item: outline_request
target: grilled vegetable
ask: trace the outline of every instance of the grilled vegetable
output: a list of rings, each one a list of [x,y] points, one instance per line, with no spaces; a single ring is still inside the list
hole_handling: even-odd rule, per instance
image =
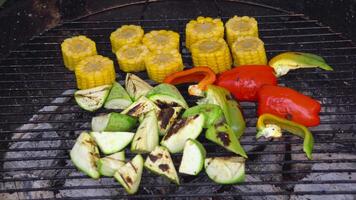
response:
[[[164,79],[164,83],[175,85],[184,83],[199,82],[197,85],[191,85],[188,90],[189,94],[195,96],[203,96],[203,91],[205,91],[207,86],[207,85],[212,84],[216,81],[216,76],[214,72],[208,67],[194,67],[194,68],[178,72],[176,72],[170,75]]]
[[[277,79],[272,68],[268,66],[262,65],[244,65],[246,66],[241,66],[234,68],[219,75],[218,79],[216,83],[217,85],[225,88],[232,93],[234,97],[240,101],[257,101],[257,93],[260,88],[264,85],[277,85]]]
[[[97,146],[95,142],[87,132],[82,132],[77,139],[75,144],[70,152],[70,157],[73,163],[78,169],[94,179],[99,179],[100,175],[97,168],[96,163],[100,157],[99,152]]]
[[[184,108],[188,108],[188,106],[184,98],[176,87],[170,84],[163,83],[156,86],[151,90],[148,92],[146,96],[151,100],[155,102],[160,108],[170,106],[172,107],[176,106],[180,106]]]
[[[227,21],[225,25],[226,31],[226,36],[229,46],[233,46],[232,45],[237,39],[238,38],[246,37],[247,36],[258,37],[258,28],[257,21],[252,17],[244,16],[242,17],[234,16]]]
[[[112,154],[122,150],[131,142],[134,136],[134,133],[130,132],[91,132],[90,134],[98,145],[101,151],[105,154]]]
[[[104,107],[107,109],[123,109],[127,108],[131,103],[132,105],[132,101],[130,97],[123,87],[118,83],[116,82],[114,82],[111,89],[109,94],[105,102],[105,103]]]
[[[134,100],[138,100],[140,98],[138,97],[145,96],[152,88],[152,86],[147,83],[143,80],[137,76],[133,74],[129,73],[127,73],[125,81],[125,86],[126,90],[130,97]]]
[[[317,126],[320,122],[319,113],[321,109],[321,106],[319,102],[292,89],[286,87],[276,86],[268,86],[266,85],[261,88],[258,93],[258,115],[261,115],[267,113],[275,115],[295,122],[301,124],[305,126]]]
[[[148,112],[152,110],[154,110],[158,112],[160,108],[156,105],[149,99],[144,96],[141,96],[140,98],[123,111],[121,113],[136,117],[139,117]]]
[[[101,108],[108,96],[110,91],[111,85],[105,85],[103,86],[99,86],[94,88],[83,90],[79,90],[74,93],[74,96],[77,103],[82,109],[92,112],[100,108]]]
[[[161,145],[167,147],[168,150],[172,153],[177,153],[182,151],[184,147],[185,143],[188,139],[196,139],[200,134],[203,128],[204,122],[204,115],[200,114],[198,115],[182,119],[178,119],[163,138],[161,142]]]
[[[141,153],[147,153],[153,151],[156,146],[158,146],[159,142],[159,135],[158,124],[156,114],[157,113],[153,110],[150,111],[144,115],[144,117],[137,130],[131,145],[131,150],[132,152]]]
[[[282,76],[286,74],[291,70],[294,70],[300,68],[320,68],[329,71],[333,70],[333,68],[327,64],[325,60],[321,57],[317,55],[309,53],[295,52],[286,52],[278,55],[274,57],[269,61],[269,65],[274,68],[275,72],[278,77]]]
[[[186,110],[185,111],[182,116],[182,118],[186,118],[192,116],[198,115],[199,114],[203,114],[204,116],[205,121],[204,122],[203,128],[207,128],[215,124],[224,120],[224,114],[220,106],[213,104],[202,104],[190,108]]]
[[[182,109],[182,107],[167,107],[159,110],[157,114],[159,132],[161,136],[165,135],[170,128],[173,124],[177,118],[179,114]]]
[[[194,66],[206,66],[210,68],[216,73],[220,73],[225,71],[231,69],[232,60],[231,59],[230,51],[227,44],[226,43],[223,38],[210,38],[208,39],[200,40],[191,45],[191,48],[192,58]]]
[[[179,178],[178,176],[172,160],[170,154],[166,148],[161,146],[158,146],[148,155],[144,164],[145,167],[151,171],[156,174],[161,175],[167,178],[173,182],[179,185]]]
[[[232,45],[231,50],[233,57],[235,66],[246,65],[266,65],[267,63],[267,59],[264,45],[263,41],[256,37],[247,36],[247,37],[238,38]]]
[[[145,69],[144,59],[147,55],[149,51],[146,46],[139,44],[127,44],[118,49],[116,53],[116,57],[118,61],[120,69],[125,72],[135,72],[144,71]]]
[[[245,130],[246,126],[246,124],[238,103],[234,100],[227,100],[227,102],[228,112],[231,119],[231,122],[229,126],[230,126],[232,130],[235,134],[238,140],[242,136]]]
[[[185,144],[183,152],[182,160],[179,168],[179,172],[182,173],[190,175],[196,175],[203,169],[205,160],[206,154],[205,148],[203,146],[199,141],[192,139],[188,139]]]
[[[245,179],[245,159],[240,157],[214,157],[212,158],[206,158],[205,161],[205,171],[210,179],[219,184],[233,184],[243,182]]]
[[[127,193],[132,194],[136,193],[138,190],[141,180],[143,168],[143,159],[141,155],[136,155],[132,160],[128,162],[123,166],[118,169],[114,175],[115,179],[124,187]]]
[[[137,123],[137,118],[126,115],[113,112],[108,114],[95,117],[93,117],[91,122],[92,130],[96,132],[107,131],[114,131],[112,132],[119,131],[130,131],[135,127]]]
[[[70,38],[65,39],[61,45],[61,48],[64,64],[69,70],[73,71],[76,67],[76,66],[80,61],[86,57],[96,55],[97,53],[96,46],[95,42],[85,36],[79,35],[81,36],[77,36]]]
[[[312,134],[308,129],[308,128],[304,126],[294,122],[269,114],[264,114],[260,116],[259,115],[258,121],[256,127],[258,132],[257,133],[256,137],[257,139],[263,136],[263,137],[268,138],[278,138],[282,136],[282,129],[291,133],[304,139],[303,146],[303,150],[306,154],[308,158],[308,159],[312,159],[312,152],[314,144],[314,139]]]
[[[219,19],[213,19],[209,17],[203,17],[199,16],[196,20],[191,20],[186,26],[185,35],[186,33],[186,42],[185,44],[188,49],[190,49],[191,45],[200,40],[205,39],[223,38],[224,36],[224,29],[223,22]]]
[[[112,177],[119,168],[125,165],[125,160],[124,151],[122,151],[111,155],[101,158],[97,161],[97,166],[100,174],[105,176]]]
[[[181,55],[178,50],[174,49],[170,49],[172,50],[158,50],[150,53],[146,56],[145,60],[145,64],[146,68],[149,78],[157,82],[161,82],[170,74],[175,72],[182,71],[184,67]]]
[[[179,34],[173,31],[163,30],[155,30],[145,34],[142,41],[145,46],[151,51],[162,50],[169,50],[174,49],[178,51],[179,51]]]
[[[110,38],[112,48],[112,52],[115,53],[123,46],[127,44],[140,44],[144,34],[144,30],[140,27],[142,26],[132,25],[124,25],[122,26],[111,33]]]
[[[244,157],[247,158],[247,156],[243,148],[240,144],[238,138],[231,128],[228,124],[222,123],[224,124],[217,124],[209,127],[206,132],[205,137],[209,140],[223,147],[228,150]]]
[[[111,85],[115,80],[116,75],[115,72],[113,61],[106,57],[104,57],[99,55],[95,55],[93,56],[87,57],[82,60],[76,65],[75,70],[75,74],[77,83],[77,87],[80,89],[86,89],[95,87],[103,85]]]

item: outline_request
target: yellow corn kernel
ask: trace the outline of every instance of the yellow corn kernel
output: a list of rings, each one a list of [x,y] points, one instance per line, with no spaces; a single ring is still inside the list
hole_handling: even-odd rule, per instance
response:
[[[145,46],[141,44],[128,44],[123,46],[116,52],[116,56],[119,64],[120,69],[125,72],[133,72],[144,71],[145,69],[144,59],[149,51],[146,46]]]
[[[160,51],[161,50],[151,52],[146,56],[145,60],[145,64],[146,68],[149,78],[157,82],[161,82],[170,74],[175,72],[182,71],[184,67],[181,55],[178,50],[174,49],[170,49],[172,50],[168,50]]]
[[[75,67],[83,58],[97,54],[96,46],[95,42],[85,36],[76,36],[74,37],[65,39],[61,44],[61,48],[64,64],[69,70],[74,71]]]
[[[257,64],[266,65],[267,61],[266,54],[263,41],[256,37],[247,36],[247,37],[238,38],[233,44],[231,49],[234,60],[234,64],[235,66],[244,65],[250,65]]]
[[[113,61],[106,57],[104,57],[100,55],[96,55],[88,57],[87,57],[78,63],[75,69],[75,74],[77,83],[77,87],[80,89],[86,89],[95,87],[103,85],[112,84],[115,80],[116,76]]]
[[[226,36],[229,46],[231,47],[234,42],[235,42],[237,38],[245,37],[247,36],[258,37],[258,28],[257,21],[252,17],[245,16],[241,17],[235,16],[234,17],[229,19],[226,23],[225,25],[226,29]]]
[[[152,31],[148,33],[145,34],[142,41],[145,46],[151,51],[160,50],[167,50],[174,49],[179,50],[179,34],[173,31],[163,30],[160,30],[156,31]]]
[[[185,29],[186,36],[186,40],[185,45],[189,50],[191,46],[191,45],[196,42],[203,39],[222,38],[224,37],[224,27],[223,22],[219,19],[215,19],[208,17],[203,17],[199,16],[196,20],[191,20],[186,26],[186,31]]]
[[[144,34],[144,30],[140,27],[142,26],[132,25],[124,25],[122,26],[111,33],[110,38],[112,48],[112,52],[115,53],[121,47],[126,44],[137,44],[141,43]]]
[[[213,39],[208,39],[200,40],[192,45],[191,48],[192,58],[194,66],[206,66],[210,68],[216,73],[220,73],[227,70],[231,69],[231,66],[232,62],[230,52],[228,47],[226,43],[223,38],[216,38],[218,39],[211,38]]]

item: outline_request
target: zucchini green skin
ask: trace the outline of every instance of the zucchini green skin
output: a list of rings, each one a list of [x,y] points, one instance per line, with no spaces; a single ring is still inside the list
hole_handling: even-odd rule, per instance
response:
[[[109,109],[123,109],[127,108],[131,103],[132,105],[132,101],[130,97],[126,91],[119,83],[115,82],[114,82],[109,94],[105,102],[104,107],[104,108]]]
[[[91,124],[92,126],[92,130],[96,132],[106,131],[111,132],[125,132],[130,131],[136,127],[137,123],[137,118],[127,115],[114,112],[108,114],[100,116],[94,117],[93,116]]]
[[[203,114],[205,118],[204,126],[202,127],[207,128],[211,126],[219,122],[224,120],[224,114],[220,107],[220,106],[213,104],[200,104],[202,105],[197,105],[187,109],[183,114],[182,117],[185,118],[199,114]]]

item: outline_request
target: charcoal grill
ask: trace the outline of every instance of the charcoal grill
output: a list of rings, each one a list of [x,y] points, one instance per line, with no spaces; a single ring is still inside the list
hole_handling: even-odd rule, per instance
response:
[[[184,199],[356,199],[356,108],[355,81],[356,45],[342,34],[323,24],[302,14],[290,12],[270,6],[251,2],[236,1],[139,1],[132,3],[117,5],[70,20],[65,20],[56,26],[32,37],[0,61],[0,120],[0,199],[119,199],[126,198],[159,199],[173,198]],[[139,192],[133,196],[127,196],[121,187],[111,178],[102,178],[98,181],[92,180],[76,170],[70,161],[68,153],[79,133],[90,128],[89,121],[94,115],[108,111],[101,110],[94,114],[83,111],[75,103],[73,96],[75,81],[73,73],[64,68],[59,46],[63,39],[74,35],[85,34],[96,42],[99,53],[115,60],[109,44],[109,34],[118,27],[124,24],[139,24],[147,31],[155,29],[171,29],[179,32],[184,42],[184,25],[191,19],[199,15],[220,17],[225,21],[235,14],[252,16],[258,19],[261,37],[265,44],[269,58],[278,53],[289,50],[310,52],[322,55],[335,70],[331,72],[314,69],[292,71],[281,79],[280,83],[312,96],[322,102],[321,125],[311,129],[315,137],[314,160],[307,160],[302,149],[302,140],[296,137],[286,135],[283,139],[271,141],[255,140],[256,105],[252,103],[241,103],[248,127],[241,143],[247,149],[249,158],[246,164],[246,181],[240,185],[224,186],[215,184],[203,173],[196,177],[181,176],[181,185],[177,186],[160,177],[144,172]],[[208,155],[213,156],[231,155],[224,150],[201,138],[208,150]],[[181,48],[185,66],[191,66],[191,58],[182,41]],[[194,101],[186,92],[185,85],[179,87],[191,105]],[[117,69],[117,79],[121,84],[125,75]],[[179,164],[180,155],[173,155],[175,164]],[[147,79],[146,73],[137,73],[142,77]],[[127,157],[133,157],[129,152]]]

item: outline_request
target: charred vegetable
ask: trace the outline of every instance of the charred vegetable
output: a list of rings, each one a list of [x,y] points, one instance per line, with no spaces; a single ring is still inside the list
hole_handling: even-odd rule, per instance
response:
[[[125,83],[125,87],[127,92],[132,99],[136,101],[137,100],[142,96],[145,96],[152,88],[152,86],[151,86],[143,80],[137,76],[133,74],[129,73],[127,73]]]
[[[97,166],[100,174],[105,176],[112,177],[119,168],[125,165],[125,156],[124,151],[122,151],[99,159],[97,163]]]
[[[124,109],[128,107],[132,102],[131,98],[130,97],[126,91],[119,83],[115,82],[114,81],[112,88],[106,101],[104,107],[108,109]]]
[[[161,145],[167,147],[170,152],[173,153],[181,152],[183,150],[185,143],[188,139],[196,139],[202,131],[204,123],[204,115],[200,114],[199,115],[188,117],[189,118],[178,119],[163,138],[161,142]]]
[[[101,108],[107,98],[110,91],[111,85],[103,85],[105,86],[101,86],[89,89],[81,90],[76,91],[74,94],[75,99],[78,105],[83,109],[91,112]]]
[[[144,164],[145,167],[154,173],[160,175],[164,176],[173,182],[179,185],[179,179],[177,173],[170,155],[168,151],[165,147],[159,146],[158,146],[148,155]]]
[[[205,157],[206,157],[206,152],[204,147],[199,141],[192,139],[188,139],[185,144],[182,158],[181,163],[179,168],[179,172],[182,173],[190,175],[196,175],[203,169]]]
[[[114,131],[112,132],[119,131],[123,131],[123,132],[127,131],[131,131],[135,127],[137,123],[137,119],[134,117],[118,113],[113,112],[108,114],[95,117],[92,118],[91,127],[92,125],[92,130],[96,132],[107,131]]]
[[[177,118],[179,114],[182,109],[182,107],[167,107],[159,110],[159,112],[157,113],[159,132],[161,136],[165,135],[170,128],[173,124]]]
[[[159,110],[159,106],[158,108],[157,105],[150,100],[144,96],[141,96],[140,98],[123,111],[121,113],[136,117],[139,117],[144,114],[152,110],[154,110],[158,111]]]
[[[73,163],[78,169],[94,179],[98,179],[100,176],[96,164],[99,158],[99,152],[95,142],[87,132],[82,132],[77,139],[75,144],[70,152],[70,157]]]
[[[91,132],[90,134],[98,145],[101,151],[105,154],[110,154],[115,153],[125,148],[131,141],[133,139],[134,133],[130,132]]]
[[[213,104],[202,104],[190,108],[186,110],[185,111],[182,116],[184,118],[197,115],[198,114],[203,114],[205,119],[204,126],[202,127],[206,128],[210,127],[210,126],[215,124],[224,120],[224,116],[223,112],[220,107],[220,106]]]
[[[185,100],[176,87],[172,85],[164,83],[162,83],[153,88],[146,96],[151,100],[155,102],[159,107],[163,107],[172,106],[170,107],[180,106],[186,109],[188,108],[188,106]]]
[[[209,177],[211,179],[215,182],[221,184],[233,184],[241,182],[243,182],[245,178],[245,159],[240,157],[215,157],[211,158],[206,158],[205,161],[205,171]]]

